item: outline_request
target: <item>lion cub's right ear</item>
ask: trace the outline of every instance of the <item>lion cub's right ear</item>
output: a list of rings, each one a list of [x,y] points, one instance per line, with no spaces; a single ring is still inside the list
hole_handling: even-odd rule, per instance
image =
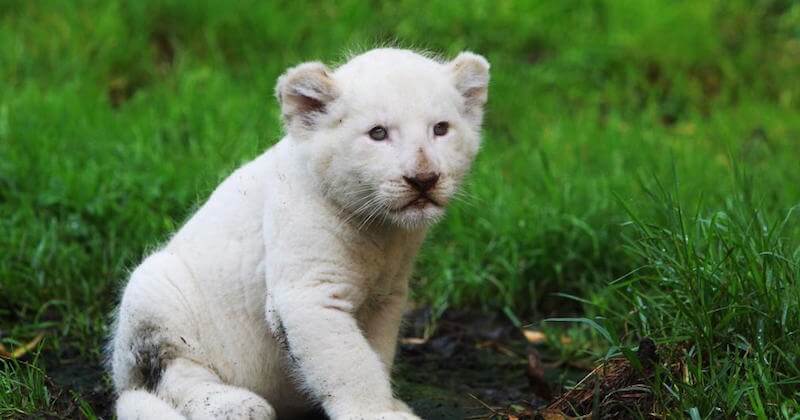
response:
[[[292,134],[301,135],[304,131],[313,129],[319,117],[325,114],[330,103],[339,97],[339,91],[330,74],[330,70],[323,64],[319,62],[308,62],[289,69],[279,78],[276,87],[276,96],[280,104],[283,119],[287,129]]]

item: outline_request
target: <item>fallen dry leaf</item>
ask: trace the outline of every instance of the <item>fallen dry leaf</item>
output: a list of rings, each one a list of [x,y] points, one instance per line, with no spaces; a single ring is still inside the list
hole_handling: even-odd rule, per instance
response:
[[[522,332],[528,342],[535,345],[543,344],[547,342],[547,337],[542,331],[530,329],[524,329],[523,327]],[[559,337],[559,341],[561,345],[568,345],[572,344],[573,340],[570,336],[563,335]]]
[[[559,410],[549,409],[544,409],[537,413],[542,419],[547,420],[565,420],[573,418],[569,417]]]
[[[526,329],[522,329],[522,332],[528,342],[536,345],[545,343],[547,340],[546,336],[543,332],[536,330]]]
[[[0,357],[4,358],[13,359],[17,359],[23,356],[32,350],[41,342],[44,336],[44,333],[40,333],[27,343],[20,346],[11,352],[8,352],[5,348],[0,345]]]
[[[400,339],[400,343],[402,344],[411,345],[421,345],[425,344],[428,340],[426,338],[416,337],[406,337]]]

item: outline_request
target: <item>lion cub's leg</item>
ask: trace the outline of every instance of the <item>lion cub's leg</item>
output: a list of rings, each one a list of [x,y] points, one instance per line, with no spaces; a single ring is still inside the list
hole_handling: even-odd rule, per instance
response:
[[[184,359],[176,359],[168,366],[163,375],[158,390],[158,395],[165,400],[172,401],[179,410],[190,419],[248,419],[271,420],[276,418],[275,410],[265,399],[246,389],[225,384],[211,371],[191,361]]]
[[[278,283],[272,287],[267,309],[268,317],[272,317],[286,341],[287,350],[297,375],[310,395],[318,401],[331,419],[340,420],[372,419],[391,420],[420,420],[403,406],[396,404],[392,394],[390,380],[382,358],[367,339],[354,316],[354,308],[359,306],[362,290],[355,285],[326,278],[333,270],[327,271],[324,266],[308,273],[309,277]],[[325,276],[316,277],[321,269]],[[345,278],[334,275],[335,280]]]
[[[363,326],[366,335],[371,347],[377,352],[381,359],[386,375],[390,377],[397,348],[398,337],[403,315],[407,304],[407,288],[403,288],[378,300],[368,309]],[[393,404],[395,410],[412,413],[407,404],[395,397]]]

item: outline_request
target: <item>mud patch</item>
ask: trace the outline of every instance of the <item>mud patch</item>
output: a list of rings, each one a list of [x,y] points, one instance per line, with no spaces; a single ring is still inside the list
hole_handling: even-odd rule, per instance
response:
[[[53,397],[55,413],[41,413],[41,418],[81,418],[86,417],[83,413],[83,407],[89,407],[97,415],[103,418],[112,418],[114,398],[111,381],[100,359],[68,350],[57,357],[44,357],[43,364],[48,375],[47,382],[48,389]]]
[[[423,309],[410,313],[407,317],[408,326],[401,341],[395,376],[395,385],[400,397],[410,405],[421,418],[428,419],[445,419],[466,418],[485,415],[495,407],[522,406],[528,408],[540,408],[547,402],[536,397],[527,378],[528,354],[527,342],[520,332],[501,315],[462,311],[448,311],[437,323],[436,334],[423,340],[425,327],[429,320],[429,312]],[[547,371],[547,376],[557,376],[557,372]]]
[[[158,385],[165,369],[167,365],[174,357],[174,348],[163,338],[164,334],[162,329],[152,324],[144,324],[136,330],[133,336],[133,341],[130,348],[135,360],[135,365],[133,369],[133,386],[140,386],[149,391],[153,392]]]

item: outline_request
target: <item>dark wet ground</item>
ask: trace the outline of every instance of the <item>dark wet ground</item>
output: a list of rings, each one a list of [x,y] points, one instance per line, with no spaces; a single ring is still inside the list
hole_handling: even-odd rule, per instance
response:
[[[503,409],[511,406],[535,409],[543,406],[545,402],[532,392],[527,374],[530,346],[520,332],[503,315],[463,311],[448,311],[436,323],[435,333],[426,338],[425,331],[431,324],[428,310],[420,309],[407,314],[407,326],[398,352],[396,369],[393,376],[395,387],[400,397],[410,405],[420,417],[431,420],[444,419],[488,418],[494,409]],[[112,400],[109,381],[99,363],[88,364],[78,356],[70,357],[67,353],[58,360],[46,360],[51,386],[57,398],[56,411],[51,417],[70,418],[83,417],[75,398],[79,396],[92,407],[95,413],[104,418],[111,418]],[[558,382],[561,372],[546,370],[545,375],[550,383]]]
[[[113,404],[110,379],[100,363],[86,363],[85,357],[77,355],[72,355],[68,352],[56,361],[51,358],[45,357],[46,370],[49,382],[48,386],[56,400],[53,413],[45,413],[36,417],[47,418],[59,418],[68,419],[87,418],[81,412],[80,403],[76,400],[79,398],[89,405],[94,413],[103,418],[112,419]]]
[[[401,341],[395,384],[399,394],[423,419],[456,419],[486,416],[492,412],[486,407],[506,407],[512,404],[533,407],[544,405],[531,391],[526,373],[527,365],[527,342],[517,328],[498,315],[458,311],[447,312],[437,323],[436,333],[426,341],[416,339],[424,336],[424,327],[428,318],[424,309],[409,314],[405,340]]]

